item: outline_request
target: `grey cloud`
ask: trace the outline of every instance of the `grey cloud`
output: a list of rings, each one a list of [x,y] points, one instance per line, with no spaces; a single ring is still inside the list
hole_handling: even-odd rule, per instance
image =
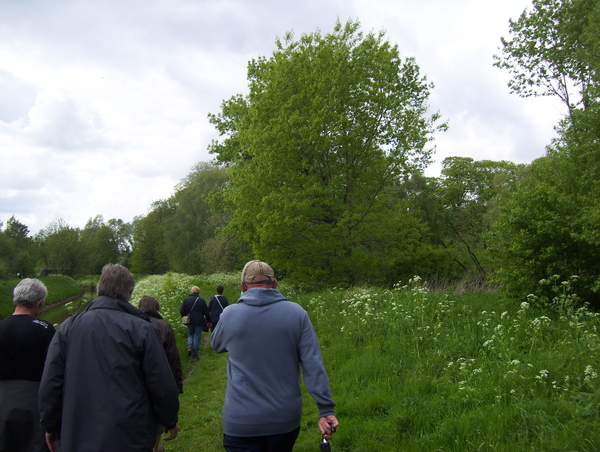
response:
[[[27,116],[28,111],[34,104],[39,88],[34,85],[23,80],[18,79],[8,72],[0,70],[0,121],[8,122],[12,122]]]
[[[50,147],[59,151],[78,151],[108,145],[108,141],[105,137],[104,125],[100,115],[91,106],[85,105],[69,96],[62,93],[51,94],[43,93],[38,96],[35,106],[29,111],[29,123],[25,129],[38,145]]]

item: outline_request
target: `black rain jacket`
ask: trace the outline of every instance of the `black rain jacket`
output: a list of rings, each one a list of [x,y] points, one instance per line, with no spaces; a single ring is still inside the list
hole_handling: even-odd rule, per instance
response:
[[[60,452],[104,451],[150,452],[156,439],[156,426],[160,424],[172,429],[178,421],[178,389],[156,329],[136,307],[120,300],[102,296],[92,302],[85,311],[66,320],[59,327],[50,345],[40,386],[39,399],[42,426],[46,431],[60,436]]]

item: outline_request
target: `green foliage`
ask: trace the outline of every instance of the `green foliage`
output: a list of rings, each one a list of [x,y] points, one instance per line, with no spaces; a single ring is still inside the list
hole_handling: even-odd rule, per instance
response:
[[[496,218],[498,206],[503,204],[504,198],[513,191],[523,166],[505,161],[496,162],[487,160],[479,161],[465,157],[447,157],[442,164],[442,173],[437,188],[438,198],[443,210],[443,223],[445,227],[444,243],[451,249],[454,261],[463,269],[466,274],[485,282],[488,275],[493,268],[488,251],[489,245],[486,239],[486,235]]]
[[[510,90],[524,97],[533,96],[558,96],[570,109],[581,104],[585,105],[587,93],[594,74],[598,67],[597,55],[598,19],[600,4],[597,0],[533,0],[533,10],[523,12],[517,21],[510,20],[510,31],[513,39],[502,39],[503,53],[501,57],[496,56],[496,66],[508,69],[514,78],[509,82]],[[576,89],[578,96],[572,95]]]
[[[3,232],[1,222],[0,224],[0,279],[10,278],[14,277],[18,273],[25,277],[33,276],[35,272],[35,264],[37,257],[35,248],[32,239],[29,235],[29,230],[27,226],[21,223],[13,216],[7,222]]]
[[[69,226],[63,220],[59,219],[37,233],[35,239],[42,261],[43,268],[51,268],[53,272],[62,274],[73,277],[89,273],[88,263],[90,254],[90,248],[87,243],[81,239],[80,230]]]
[[[440,115],[426,116],[430,87],[412,58],[401,60],[397,47],[384,40],[384,34],[362,34],[357,22],[337,23],[332,34],[323,35],[319,32],[303,35],[297,40],[288,32],[269,59],[262,57],[249,63],[248,77],[250,92],[246,98],[238,95],[223,103],[221,113],[209,118],[225,139],[220,143],[212,143],[211,152],[217,154],[217,161],[229,164],[231,169],[228,202],[233,208],[232,229],[252,246],[255,256],[269,261],[287,276],[351,282],[368,280],[387,281],[391,279],[398,254],[419,245],[424,239],[419,223],[395,197],[392,188],[399,178],[429,162],[431,151],[427,146]]]
[[[498,259],[496,277],[511,294],[531,293],[549,300],[552,295],[546,288],[538,286],[538,281],[556,277],[563,282],[577,276],[573,291],[581,298],[597,305],[600,301],[600,254],[598,250],[598,238],[600,162],[600,100],[598,82],[600,63],[598,51],[600,4],[597,0],[535,0],[533,12],[523,14],[517,23],[511,23],[514,40],[505,44],[506,61],[501,65],[522,74],[513,80],[513,84],[521,85],[519,93],[528,95],[528,90],[541,87],[546,90],[540,94],[557,94],[569,107],[569,114],[557,128],[560,136],[548,148],[548,155],[533,162],[511,198],[500,210],[498,220],[493,228],[493,248]],[[582,101],[574,101],[567,91],[573,85],[577,88]]]
[[[227,224],[230,217],[212,213],[208,202],[211,192],[220,190],[222,186],[226,184],[228,177],[226,169],[213,164],[200,162],[196,165],[191,173],[179,183],[173,196],[173,203],[177,206],[174,214],[165,220],[165,242],[171,270],[191,274],[199,274],[206,270],[205,259],[201,251],[204,244],[215,235],[216,229]]]
[[[133,250],[131,260],[133,272],[144,274],[161,274],[169,270],[169,263],[165,240],[165,223],[167,219],[173,215],[175,211],[175,207],[170,200],[162,200],[154,203],[150,212],[146,216],[134,219],[133,228]]]

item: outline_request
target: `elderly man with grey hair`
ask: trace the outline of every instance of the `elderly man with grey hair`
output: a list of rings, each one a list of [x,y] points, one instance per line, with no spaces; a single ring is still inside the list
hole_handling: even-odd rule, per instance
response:
[[[54,326],[48,322],[37,318],[47,295],[47,290],[44,284],[36,279],[25,278],[15,287],[13,293],[14,313],[0,322],[0,451],[17,451],[30,452],[47,451],[44,433],[39,424],[38,392],[48,348],[55,332]]]
[[[168,440],[176,438],[178,430],[178,389],[157,331],[142,312],[129,303],[135,284],[132,274],[124,267],[116,263],[104,266],[97,288],[98,297],[81,313],[69,318],[61,324],[50,346],[39,392],[41,420],[50,450],[81,451],[152,451],[156,438],[156,426],[161,423],[169,432]]]

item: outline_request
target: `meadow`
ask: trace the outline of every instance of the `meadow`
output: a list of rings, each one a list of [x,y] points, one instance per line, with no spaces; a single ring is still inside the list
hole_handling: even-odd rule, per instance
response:
[[[435,293],[429,290],[425,282],[416,277],[408,284],[395,286],[392,290],[368,287],[328,289],[312,292],[281,284],[282,293],[308,310],[318,335],[341,425],[331,442],[333,451],[600,451],[600,399],[598,370],[600,366],[599,315],[575,304],[568,294],[568,283],[556,282],[556,297],[551,308],[529,296],[518,302],[505,300],[495,293],[483,291],[463,294]],[[226,382],[226,354],[217,355],[211,349],[205,332],[205,347],[197,364],[182,355],[188,377],[181,398],[179,437],[167,444],[167,451],[222,451],[220,417]],[[186,330],[180,321],[179,306],[193,284],[201,287],[203,297],[208,301],[216,284],[223,284],[231,303],[239,297],[239,273],[192,277],[173,273],[143,279],[137,284],[132,303],[143,295],[154,295],[162,302],[161,312],[174,328],[181,350],[185,351]],[[305,393],[303,424],[295,451],[317,451],[320,439],[316,426],[317,411],[313,399]]]

